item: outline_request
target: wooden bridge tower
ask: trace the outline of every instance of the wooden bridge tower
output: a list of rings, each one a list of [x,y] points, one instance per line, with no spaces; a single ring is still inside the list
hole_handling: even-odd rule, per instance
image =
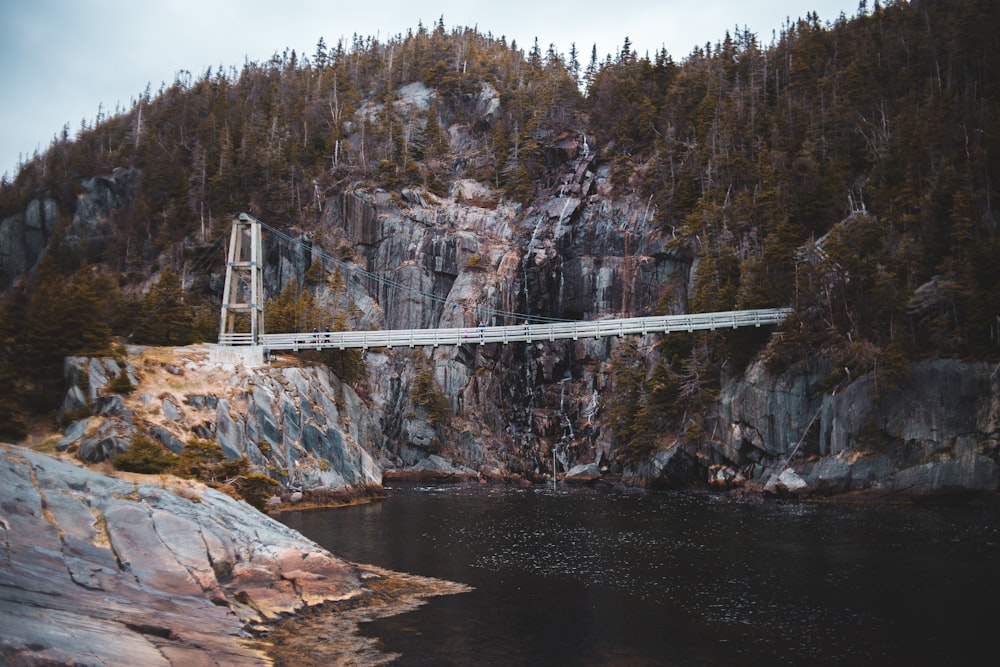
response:
[[[264,310],[262,274],[261,222],[242,212],[232,224],[221,311],[219,342],[225,344],[258,345],[264,330]],[[238,324],[242,328],[248,325],[249,331],[236,331]]]

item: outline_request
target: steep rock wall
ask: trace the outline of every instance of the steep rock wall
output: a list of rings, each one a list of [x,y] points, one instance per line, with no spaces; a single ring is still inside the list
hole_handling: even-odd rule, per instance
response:
[[[839,391],[827,394],[817,389],[824,374],[822,367],[798,367],[778,376],[769,376],[760,364],[753,365],[742,379],[726,384],[718,402],[716,464],[733,467],[765,489],[792,490],[799,494],[861,492],[870,496],[907,498],[1000,491],[1000,376],[990,364],[941,360],[910,365],[908,379],[898,388],[878,388],[875,374],[861,377]],[[778,479],[789,468],[796,474],[791,483]]]
[[[24,212],[0,220],[0,286],[4,286],[17,277],[22,275],[35,266],[55,230],[57,221],[58,209],[56,202],[50,199],[37,199],[31,201]]]
[[[368,351],[360,395],[323,369],[269,369],[251,380],[224,378],[237,396],[190,395],[151,403],[158,411],[198,422],[189,431],[173,428],[171,418],[149,426],[152,433],[177,450],[188,432],[218,439],[230,455],[244,455],[292,485],[320,488],[376,484],[382,469],[410,468],[443,458],[470,474],[550,475],[583,464],[599,463],[637,483],[751,484],[774,489],[786,468],[793,468],[807,491],[831,493],[902,486],[889,481],[907,469],[926,485],[934,470],[952,470],[938,488],[956,484],[979,490],[993,487],[995,429],[983,415],[997,391],[981,370],[955,369],[946,362],[917,366],[901,393],[883,392],[874,400],[877,378],[862,378],[828,396],[818,386],[826,371],[818,362],[772,378],[757,363],[723,387],[709,439],[703,443],[680,442],[663,461],[623,469],[615,460],[615,428],[607,413],[614,339]],[[483,183],[457,178],[444,198],[413,188],[398,192],[355,190],[339,192],[325,203],[316,230],[266,244],[265,293],[272,298],[292,279],[312,291],[331,325],[338,314],[347,314],[350,328],[474,327],[478,324],[516,324],[523,318],[591,319],[651,313],[659,304],[682,312],[693,267],[650,227],[649,202],[609,187],[608,166],[587,151],[568,159],[560,186],[528,207],[511,204]],[[64,413],[92,411],[91,420],[74,423],[67,435],[86,459],[105,458],[126,447],[133,428],[124,417],[134,402],[94,390],[119,371],[105,360],[106,372],[85,385],[72,382]],[[70,231],[82,238],[107,224],[141,175],[124,171],[87,182]],[[445,416],[432,414],[415,400],[415,377],[427,367],[450,412]],[[646,364],[654,360],[656,337],[645,337],[637,346]],[[34,218],[42,230],[55,213],[38,204]],[[319,261],[327,279],[309,283],[306,272]]]
[[[503,203],[500,195],[473,181],[456,181],[447,199],[410,189],[398,195],[384,192],[347,192],[327,202],[321,228],[327,247],[347,247],[362,272],[356,280],[344,275],[349,285],[363,284],[374,301],[366,311],[367,324],[383,328],[468,327],[519,323],[521,317],[584,319],[650,313],[669,289],[668,302],[685,303],[689,265],[666,248],[666,240],[649,232],[649,205],[634,195],[612,196],[608,187],[608,169],[592,153],[580,154],[570,163],[559,192],[527,209]],[[529,475],[550,473],[553,447],[560,471],[607,456],[613,449],[613,432],[604,423],[600,393],[609,386],[607,363],[614,340],[563,341],[386,352],[374,377],[373,400],[383,403],[385,450],[396,466],[408,466],[439,451],[478,472],[500,469]],[[416,368],[430,364],[437,385],[453,411],[447,420],[432,425],[415,410],[410,392]],[[326,271],[352,269],[327,262]]]
[[[276,478],[288,489],[340,491],[381,489],[382,468],[378,465],[381,420],[355,392],[323,367],[287,367],[277,364],[260,368],[227,368],[209,363],[207,349],[195,347],[172,350],[156,348],[132,348],[125,358],[68,358],[66,374],[70,388],[61,410],[64,420],[71,422],[57,448],[74,452],[84,462],[100,462],[126,450],[136,432],[144,431],[177,453],[192,436],[216,440],[229,458],[246,456],[255,470]],[[136,388],[126,396],[110,392],[109,383],[123,370]]]

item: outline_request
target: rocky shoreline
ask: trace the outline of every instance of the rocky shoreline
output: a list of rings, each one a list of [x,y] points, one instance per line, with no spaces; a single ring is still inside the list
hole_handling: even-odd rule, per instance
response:
[[[0,446],[0,544],[0,663],[11,665],[86,664],[119,665],[247,665],[302,664],[295,656],[305,638],[292,641],[289,619],[305,612],[313,619],[334,619],[341,632],[351,635],[351,617],[364,618],[370,606],[383,615],[412,608],[422,597],[464,591],[461,586],[364,567],[339,559],[293,530],[243,503],[205,486],[168,476],[113,477],[26,448]],[[323,613],[331,603],[354,608],[352,615]],[[347,635],[341,645],[353,645]],[[273,631],[280,644],[268,638]]]
[[[376,641],[360,635],[357,631],[358,624],[410,611],[422,605],[428,597],[466,592],[472,589],[464,585],[437,579],[393,572],[369,566],[360,566],[365,587],[363,595],[343,600],[327,602],[307,608],[275,625],[267,638],[267,654],[274,659],[275,667],[326,667],[331,664],[378,665],[390,663],[396,656],[382,652]]]

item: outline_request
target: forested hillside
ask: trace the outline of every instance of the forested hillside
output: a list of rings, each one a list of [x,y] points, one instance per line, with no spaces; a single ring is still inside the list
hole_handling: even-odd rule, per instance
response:
[[[861,6],[856,15],[823,22],[813,14],[780,27],[772,41],[741,31],[685,55],[635,53],[627,40],[611,58],[512,43],[474,29],[436,24],[385,40],[358,37],[329,46],[321,39],[311,55],[286,51],[265,62],[197,73],[180,72],[171,85],[141,94],[133,106],[62,135],[0,188],[0,224],[9,225],[36,200],[54,199],[58,211],[43,254],[25,258],[25,270],[5,276],[0,328],[0,437],[19,437],[29,409],[49,410],[60,397],[62,356],[107,351],[115,340],[176,345],[215,336],[223,242],[232,216],[242,210],[296,233],[315,229],[325,202],[341,191],[416,188],[445,197],[458,179],[476,179],[525,210],[558,190],[580,144],[610,166],[612,192],[641,195],[653,213],[649,234],[670,238],[670,248],[694,266],[685,304],[676,302],[677,290],[665,289],[658,310],[690,312],[791,305],[797,314],[779,333],[720,333],[664,340],[659,366],[634,381],[629,400],[619,400],[624,430],[658,423],[636,415],[637,406],[678,415],[710,398],[725,374],[736,374],[758,353],[777,371],[814,354],[830,359],[829,387],[877,369],[885,383],[902,382],[905,362],[936,357],[1000,360],[1000,252],[996,184],[1000,177],[1000,6],[993,0],[917,0]],[[120,171],[136,175],[100,231],[85,233],[73,222],[83,181]],[[425,113],[402,113],[402,89],[417,81],[435,92]]]

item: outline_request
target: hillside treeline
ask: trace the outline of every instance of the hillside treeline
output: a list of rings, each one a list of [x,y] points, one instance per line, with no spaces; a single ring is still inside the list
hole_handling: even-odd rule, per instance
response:
[[[77,254],[60,251],[58,235],[39,270],[5,287],[0,372],[8,417],[20,410],[20,400],[52,382],[58,355],[96,351],[114,334],[142,343],[158,329],[143,324],[158,313],[138,287],[164,263],[197,267],[190,290],[170,283],[159,289],[179,301],[184,340],[209,332],[212,291],[204,276],[217,265],[199,261],[236,212],[246,210],[267,221],[310,229],[324,198],[351,187],[398,188],[417,185],[443,195],[454,178],[476,178],[525,204],[552,193],[567,158],[559,143],[583,135],[611,169],[615,189],[646,198],[656,215],[650,232],[668,235],[676,251],[697,262],[689,304],[660,303],[660,307],[702,311],[792,304],[797,314],[766,349],[754,333],[707,334],[665,344],[665,363],[674,365],[668,394],[700,395],[761,350],[774,371],[817,353],[832,361],[831,383],[882,367],[890,379],[906,360],[939,356],[999,359],[1000,273],[996,187],[1000,149],[998,81],[1000,7],[992,0],[917,0],[860,6],[855,16],[822,21],[813,13],[780,27],[766,45],[754,34],[738,30],[677,60],[670,53],[639,54],[626,41],[612,57],[517,44],[471,28],[423,27],[384,41],[356,36],[329,46],[321,38],[311,56],[288,51],[238,68],[179,73],[171,85],[141,94],[131,107],[62,134],[0,188],[0,219],[22,210],[34,197],[56,198],[63,228],[69,224],[82,180],[123,166],[141,169],[141,182],[111,222],[117,233]],[[401,86],[418,80],[437,93],[423,116],[402,115],[395,104]],[[81,290],[103,316],[93,335],[77,336],[80,316],[64,306],[71,290]],[[484,122],[475,107],[491,89],[500,97],[500,112]],[[54,349],[31,331],[43,322],[62,346]],[[465,124],[463,142],[449,144],[449,128]]]

